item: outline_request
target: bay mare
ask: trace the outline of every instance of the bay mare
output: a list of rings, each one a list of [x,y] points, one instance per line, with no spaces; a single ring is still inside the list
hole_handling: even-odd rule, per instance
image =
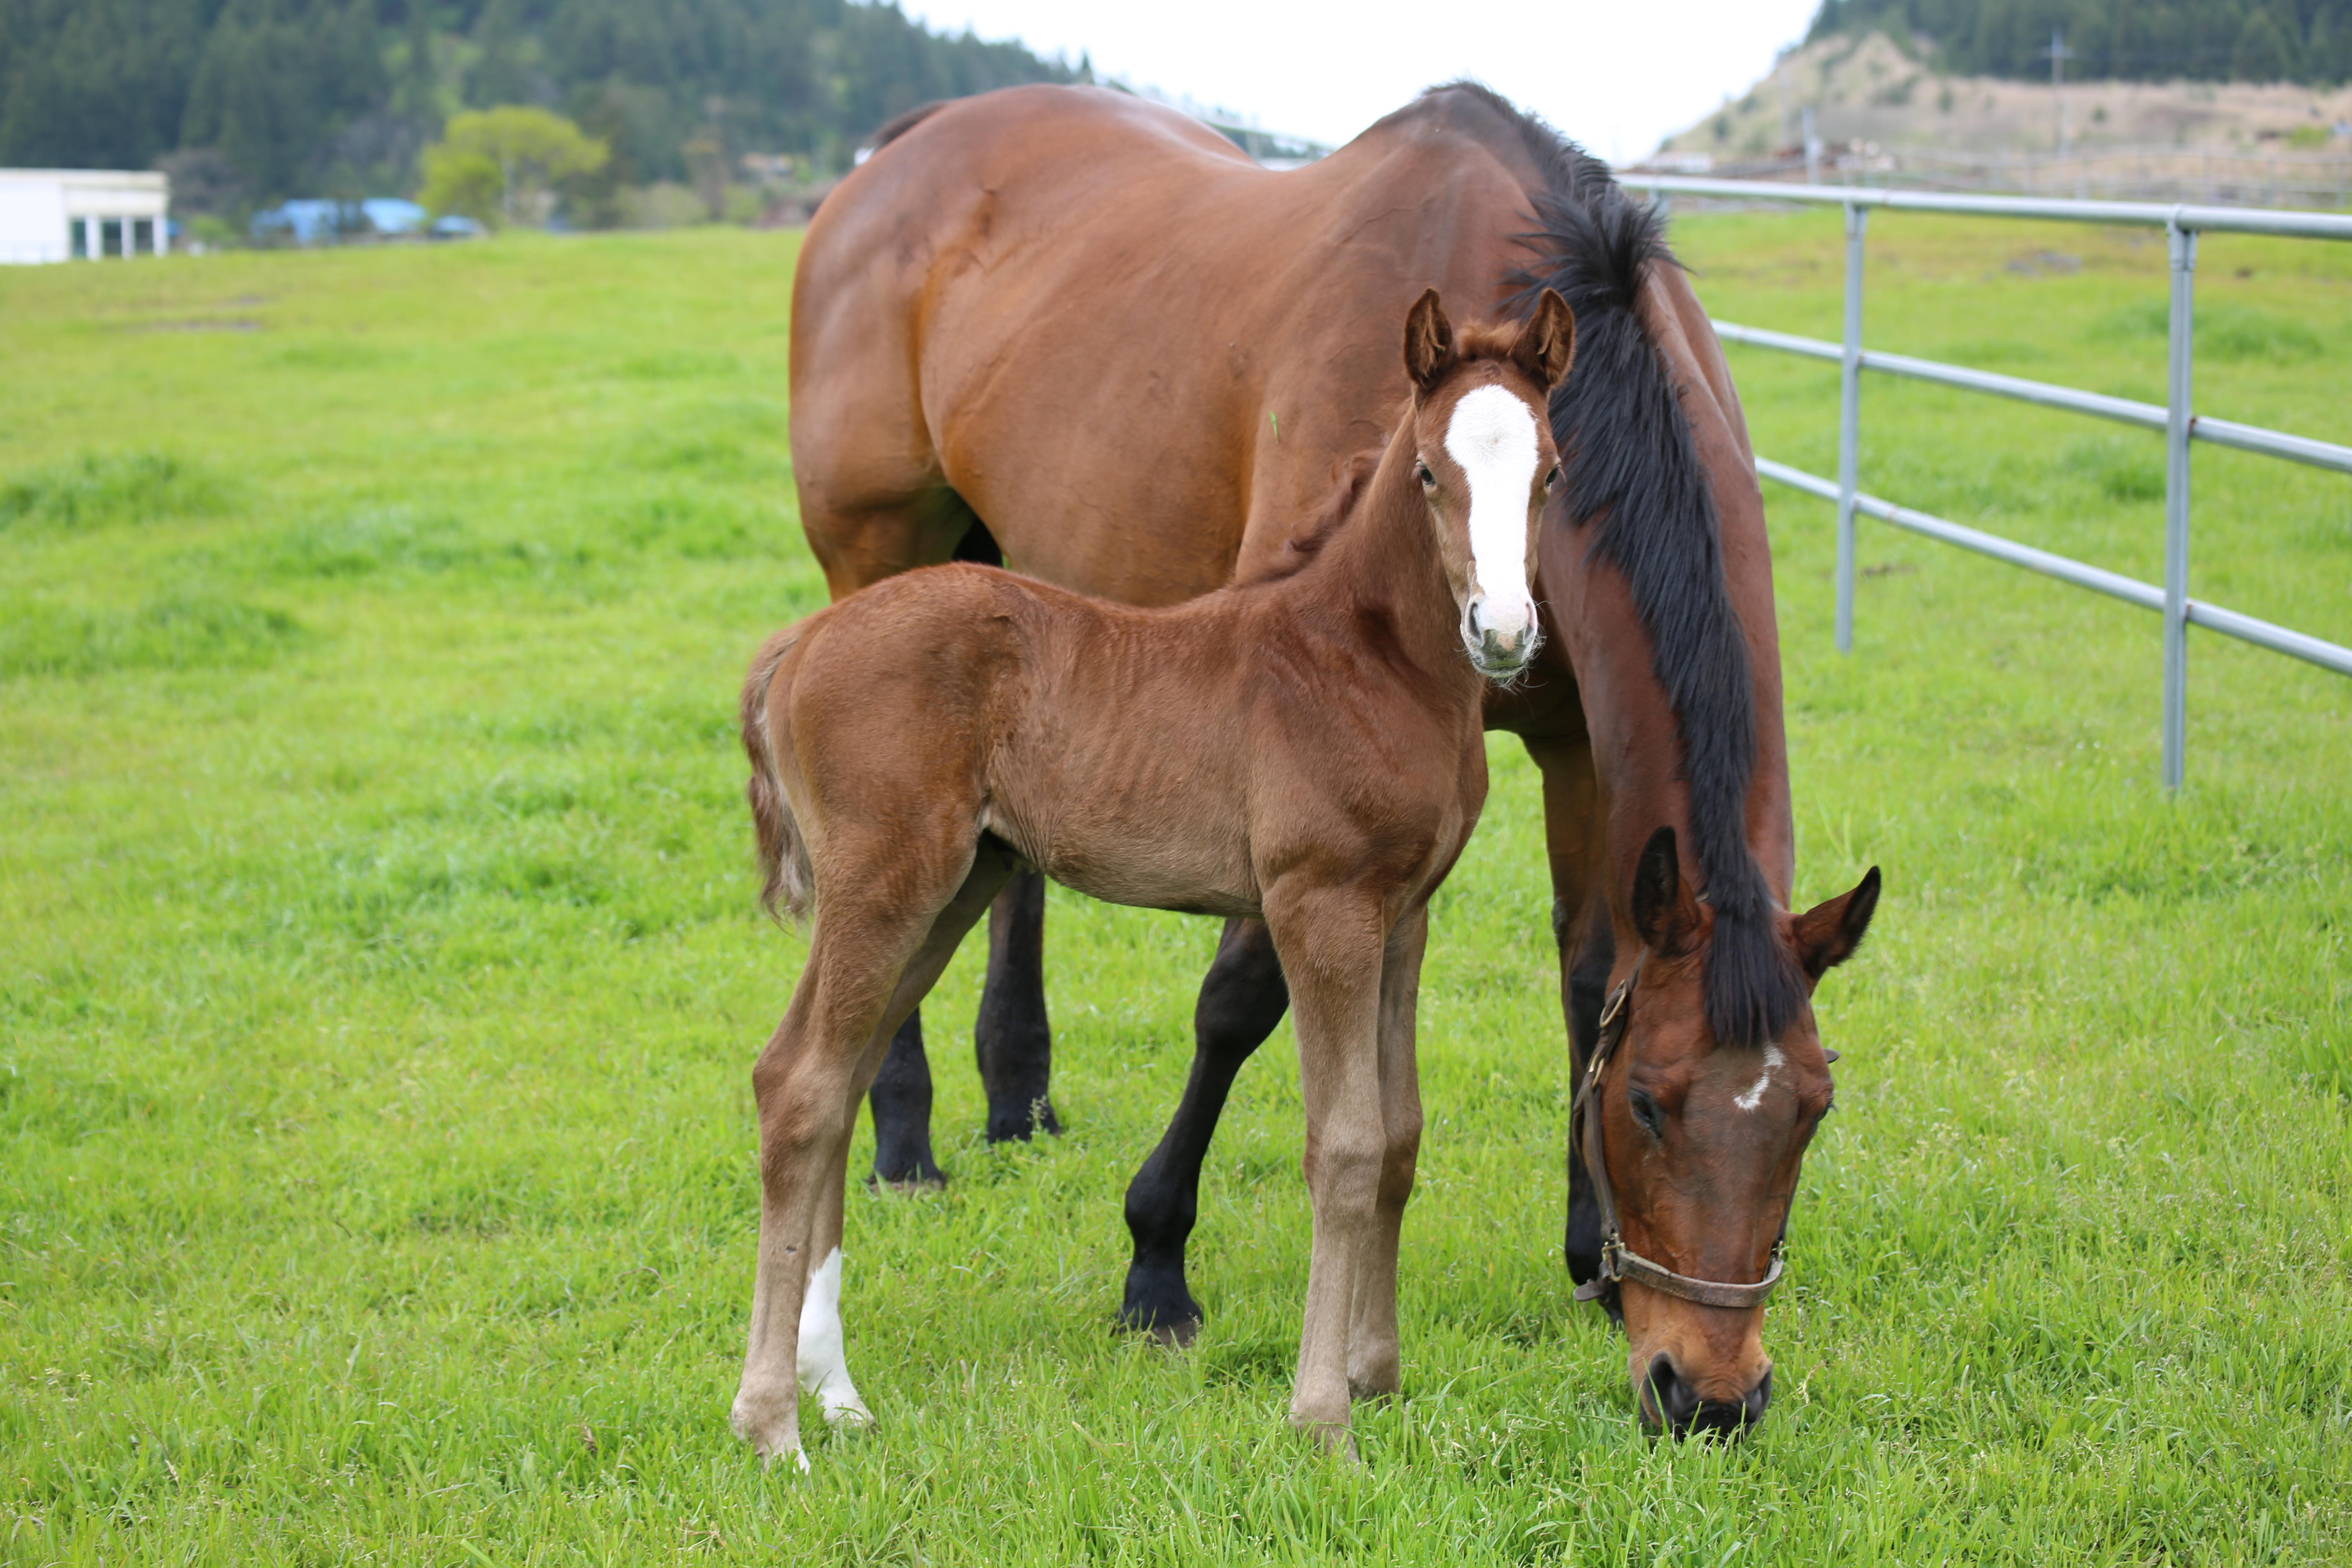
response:
[[[831,1418],[870,1419],[848,1373],[838,1312],[845,1169],[856,1114],[897,1029],[935,982],[963,936],[1021,863],[1106,900],[1263,921],[1289,984],[1300,1047],[1314,1241],[1291,1421],[1348,1453],[1349,1395],[1394,1395],[1402,1377],[1395,1309],[1398,1238],[1422,1131],[1413,1023],[1429,899],[1465,844],[1486,796],[1483,688],[1523,669],[1539,637],[1531,585],[1536,521],[1559,477],[1544,404],[1573,356],[1573,320],[1550,292],[1517,331],[1454,333],[1433,290],[1406,317],[1403,356],[1413,395],[1358,500],[1326,528],[1291,538],[1288,571],[1161,610],[1092,600],[991,567],[951,566],[890,578],[772,637],[756,657],[742,696],[743,733],[768,898],[814,914],[807,963],[786,1015],[754,1069],[763,1184],[758,1271],[746,1363],[732,1419],[761,1456],[798,1458],[800,1395],[819,1396]]]
[[[1874,881],[1819,913],[1838,941],[1803,936],[1788,909],[1795,864],[1769,548],[1740,405],[1705,314],[1647,210],[1627,198],[1601,165],[1485,89],[1435,89],[1316,164],[1275,174],[1187,117],[1117,92],[1052,87],[1012,89],[909,114],[819,208],[801,254],[793,300],[792,440],[803,526],[837,598],[907,568],[971,555],[1076,590],[1139,605],[1171,605],[1268,569],[1351,455],[1381,440],[1404,384],[1393,353],[1394,321],[1430,286],[1468,315],[1523,313],[1542,286],[1563,294],[1580,323],[1580,366],[1549,410],[1567,477],[1539,531],[1537,590],[1547,640],[1525,679],[1487,696],[1486,724],[1519,734],[1540,772],[1562,994],[1576,1071],[1591,1058],[1603,1001],[1654,948],[1595,1102],[1622,1245],[1685,1276],[1737,1285],[1769,1274],[1804,1149],[1832,1088],[1809,1003],[1820,970],[1850,952],[1870,915]],[[1284,1014],[1284,973],[1262,926],[1229,924],[1196,1008],[1196,1056],[1181,1104],[1126,1200],[1135,1246],[1121,1319],[1182,1341],[1202,1316],[1183,1275],[1201,1163],[1233,1077]],[[1625,1324],[1629,1373],[1643,1419],[1675,1429],[1738,1430],[1761,1413],[1770,1390],[1760,1302],[1728,1308],[1605,1277],[1602,1213],[1587,1159],[1569,1169],[1568,1266]],[[989,981],[975,1037],[996,1137],[1051,1124],[1041,958],[1042,884],[1016,878],[992,912]],[[936,1180],[928,1138],[930,1074],[910,1015],[873,1089],[879,1177]],[[1665,827],[1676,883],[1635,910],[1637,869]]]

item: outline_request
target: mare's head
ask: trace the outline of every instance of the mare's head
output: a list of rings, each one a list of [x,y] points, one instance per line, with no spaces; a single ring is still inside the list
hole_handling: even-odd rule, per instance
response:
[[[1473,665],[1489,679],[1508,679],[1525,669],[1541,639],[1532,585],[1538,518],[1560,475],[1547,411],[1549,392],[1566,377],[1574,355],[1575,320],[1559,293],[1545,289],[1528,321],[1517,328],[1466,327],[1457,338],[1433,288],[1415,301],[1406,322],[1404,359],[1413,387],[1412,430],[1419,481],[1460,616],[1461,637]]]
[[[1684,879],[1675,830],[1655,832],[1642,852],[1631,893],[1631,921],[1643,946],[1638,963],[1605,1007],[1588,1091],[1580,1100],[1575,1146],[1602,1201],[1602,1275],[1579,1293],[1614,1300],[1629,1339],[1629,1373],[1644,1425],[1675,1433],[1735,1436],[1762,1415],[1771,1394],[1771,1363],[1762,1350],[1763,1300],[1775,1279],[1803,1153],[1834,1097],[1830,1064],[1808,1004],[1820,976],[1856,951],[1876,907],[1880,877],[1874,867],[1853,889],[1801,914],[1772,910],[1769,937],[1804,997],[1784,1026],[1752,1040],[1724,1040],[1710,1027],[1699,971],[1714,954],[1718,912]],[[1612,1256],[1606,1233],[1613,1217],[1619,1247]]]

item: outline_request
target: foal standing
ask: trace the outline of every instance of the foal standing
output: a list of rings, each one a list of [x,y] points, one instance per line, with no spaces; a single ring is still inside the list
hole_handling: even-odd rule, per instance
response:
[[[1265,920],[1288,981],[1299,1044],[1315,1231],[1291,1422],[1347,1452],[1349,1398],[1399,1390],[1395,1269],[1421,1128],[1413,1022],[1429,899],[1465,844],[1485,800],[1484,682],[1521,671],[1539,637],[1530,586],[1538,516],[1559,474],[1544,409],[1573,357],[1573,317],[1549,289],[1523,329],[1453,333],[1433,289],[1408,313],[1404,353],[1413,396],[1351,512],[1324,534],[1295,539],[1296,571],[1160,610],[1096,601],[988,567],[950,566],[893,576],[776,636],[757,655],[742,697],[766,900],[815,912],[805,973],[752,1076],[761,1124],[763,1205],[749,1346],[732,1421],[762,1456],[800,1459],[799,1396],[805,1386],[835,1418],[868,1419],[842,1360],[838,1306],[845,1163],[856,1110],[898,1026],[936,981],[965,933],[1022,863],[1107,901]]]

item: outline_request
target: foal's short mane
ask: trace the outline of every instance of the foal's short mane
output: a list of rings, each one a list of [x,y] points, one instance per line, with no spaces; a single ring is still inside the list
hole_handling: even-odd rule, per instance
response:
[[[1235,579],[1238,584],[1279,580],[1298,571],[1344,527],[1358,511],[1385,449],[1385,445],[1360,451],[1339,464],[1333,492],[1318,510],[1291,531],[1278,557]],[[1499,323],[1471,322],[1455,327],[1454,350],[1459,364],[1507,359],[1517,339],[1516,328]],[[1399,402],[1400,418],[1407,404]]]
[[[1726,584],[1717,510],[1673,376],[1636,308],[1647,268],[1675,263],[1656,210],[1632,201],[1601,162],[1480,84],[1456,81],[1423,95],[1467,95],[1498,117],[1540,171],[1544,188],[1532,194],[1531,264],[1505,280],[1520,288],[1512,306],[1524,315],[1545,287],[1558,290],[1573,310],[1578,326],[1576,369],[1551,396],[1551,422],[1568,480],[1567,515],[1591,534],[1591,549],[1623,574],[1653,650],[1653,668],[1675,710],[1682,748],[1690,836],[1716,921],[1706,963],[1707,1026],[1720,1043],[1759,1046],[1780,1035],[1805,1005],[1803,983],[1774,925],[1774,901],[1746,840],[1746,802],[1756,755],[1757,719],[1746,642]]]

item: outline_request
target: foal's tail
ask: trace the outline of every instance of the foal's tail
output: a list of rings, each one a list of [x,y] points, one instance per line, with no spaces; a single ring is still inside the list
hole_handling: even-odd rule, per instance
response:
[[[761,902],[772,917],[800,919],[807,915],[814,889],[813,870],[805,843],[781,784],[767,718],[769,693],[780,665],[800,640],[810,623],[805,620],[772,636],[755,656],[740,700],[741,738],[752,770],[745,790],[755,824],[758,855],[763,877]]]

